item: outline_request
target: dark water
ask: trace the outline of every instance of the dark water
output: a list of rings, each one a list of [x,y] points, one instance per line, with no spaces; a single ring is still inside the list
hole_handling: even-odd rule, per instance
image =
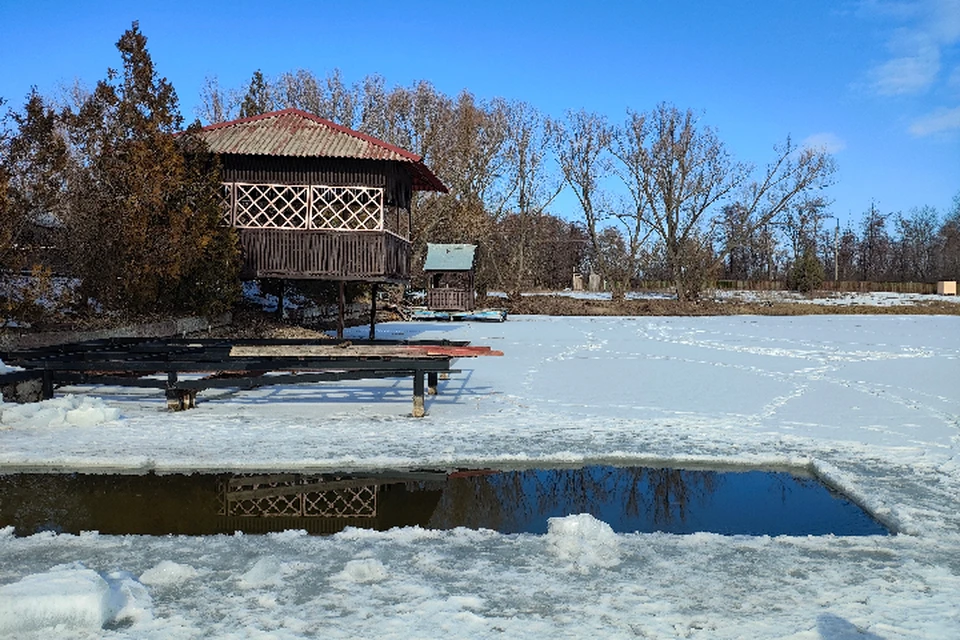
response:
[[[72,533],[95,530],[105,534],[190,535],[303,529],[313,533],[333,533],[350,526],[383,530],[400,526],[446,529],[457,527],[486,528],[505,533],[546,533],[548,518],[588,512],[620,532],[714,533],[757,535],[886,535],[891,532],[852,502],[812,478],[771,471],[720,471],[633,467],[591,466],[573,469],[540,469],[505,471],[409,472],[341,475],[277,474],[158,475],[0,474],[0,527],[13,526],[18,536],[45,531]]]

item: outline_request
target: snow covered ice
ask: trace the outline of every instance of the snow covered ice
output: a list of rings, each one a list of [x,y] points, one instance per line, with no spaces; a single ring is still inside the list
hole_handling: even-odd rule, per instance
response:
[[[767,537],[613,533],[605,523],[580,513],[553,520],[546,535],[404,528],[383,532],[353,529],[322,538],[294,531],[258,536],[168,537],[40,534],[18,539],[8,527],[0,535],[0,637],[65,637],[118,638],[460,638],[499,637],[891,639],[960,637],[960,317],[850,316],[668,318],[596,318],[512,317],[504,324],[389,323],[377,326],[379,337],[464,339],[505,351],[505,357],[458,360],[456,373],[427,402],[428,418],[410,418],[412,382],[406,379],[203,392],[196,410],[170,414],[157,391],[107,387],[67,388],[32,410],[0,404],[0,464],[6,470],[146,471],[219,470],[333,471],[568,464],[808,466],[898,531],[898,536]],[[65,418],[84,407],[84,420]]]

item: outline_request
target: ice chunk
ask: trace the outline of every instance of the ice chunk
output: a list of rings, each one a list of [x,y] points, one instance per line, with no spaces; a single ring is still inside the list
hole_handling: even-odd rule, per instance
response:
[[[48,628],[58,627],[58,631],[88,632],[100,629],[110,618],[110,586],[97,572],[78,565],[51,568],[48,572],[29,575],[17,582],[0,587],[0,634],[4,637],[16,637]]]
[[[585,572],[594,567],[612,567],[620,564],[619,545],[617,537],[610,525],[586,513],[571,516],[550,518],[548,522],[547,543],[550,550],[561,561],[570,563],[577,571]]]
[[[164,560],[153,567],[147,570],[141,575],[140,580],[143,584],[159,586],[167,586],[178,585],[197,576],[197,570],[191,566],[177,563],[169,560]]]
[[[129,624],[152,619],[152,599],[144,585],[140,583],[132,573],[124,571],[113,571],[102,576],[106,582],[109,588],[106,620],[113,624]]]
[[[245,573],[240,578],[239,582],[241,588],[259,588],[269,586],[275,586],[280,584],[283,576],[283,569],[278,559],[273,556],[267,556],[261,558]]]
[[[341,572],[333,577],[341,581],[356,583],[370,583],[382,581],[387,578],[387,571],[383,564],[378,560],[371,558],[350,560]]]

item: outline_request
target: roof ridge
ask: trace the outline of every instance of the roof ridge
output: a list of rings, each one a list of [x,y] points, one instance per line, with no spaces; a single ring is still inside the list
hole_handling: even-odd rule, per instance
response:
[[[338,132],[361,140],[402,156],[416,163],[422,162],[422,157],[416,154],[369,135],[357,131],[297,108],[285,109],[209,125],[202,128],[205,132],[272,118],[278,118],[285,115],[296,115],[318,124],[332,129]]]

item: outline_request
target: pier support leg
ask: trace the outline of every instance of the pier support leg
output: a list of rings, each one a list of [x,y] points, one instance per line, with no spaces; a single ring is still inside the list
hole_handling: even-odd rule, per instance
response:
[[[177,388],[175,389],[167,389],[166,393],[167,405],[168,409],[172,411],[179,411],[196,408],[196,397],[197,391],[193,389],[183,389]]]
[[[427,391],[429,395],[437,395],[438,376],[438,372],[432,371],[427,373]]]
[[[54,395],[53,372],[45,369],[43,373],[41,396],[43,400],[52,399]]]
[[[416,371],[414,374],[413,408],[412,416],[417,418],[421,418],[425,416],[424,392],[424,372],[420,371]]]
[[[168,409],[172,411],[178,411],[195,408],[197,390],[180,388],[177,386],[178,376],[175,371],[168,372],[166,388],[166,397]]]
[[[345,300],[345,281],[338,281],[338,312],[337,335],[337,339],[342,339],[344,335],[345,319],[344,320],[346,303]]]
[[[371,286],[371,302],[370,319],[369,340],[375,340],[376,328],[375,330],[376,316],[376,309],[378,290],[378,283],[373,283]]]

